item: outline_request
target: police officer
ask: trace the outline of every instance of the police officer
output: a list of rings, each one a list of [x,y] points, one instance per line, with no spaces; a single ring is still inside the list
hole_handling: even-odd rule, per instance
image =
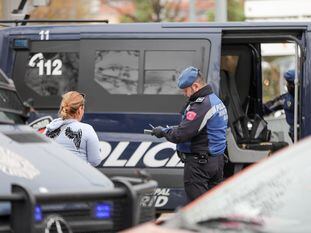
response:
[[[178,126],[164,128],[160,126],[156,127],[152,130],[152,134],[159,138],[164,137],[169,141],[177,144],[177,152],[182,161],[185,163],[184,170],[184,187],[189,201],[193,200],[222,181],[223,179],[224,153],[226,146],[226,132],[228,116],[226,108],[222,102],[213,92],[210,86],[206,84],[200,73],[199,69],[192,67],[188,67],[179,75],[178,87],[183,90],[185,96],[189,97],[188,101],[182,111],[182,120]]]
[[[286,121],[289,126],[289,135],[293,142],[294,136],[294,97],[295,87],[294,83],[295,77],[295,70],[288,70],[288,71],[284,73],[283,77],[287,82],[287,88],[288,92],[280,96],[279,96],[272,100],[264,104],[264,115],[267,115],[278,110],[283,109],[284,109],[286,117]]]

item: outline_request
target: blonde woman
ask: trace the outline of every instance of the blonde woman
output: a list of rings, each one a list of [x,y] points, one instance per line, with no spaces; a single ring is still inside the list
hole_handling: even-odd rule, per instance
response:
[[[59,113],[59,118],[55,119],[49,124],[47,126],[45,131],[45,135],[54,139],[58,143],[62,145],[67,149],[75,154],[75,155],[91,164],[93,166],[98,166],[102,160],[100,152],[99,140],[92,126],[88,124],[80,122],[83,117],[84,113],[85,103],[85,95],[75,91],[71,91],[66,93],[62,96],[62,100],[60,106]]]

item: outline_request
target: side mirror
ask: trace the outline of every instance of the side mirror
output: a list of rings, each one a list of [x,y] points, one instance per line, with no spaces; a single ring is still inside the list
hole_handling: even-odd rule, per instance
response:
[[[30,123],[29,122],[29,126],[37,130],[38,132],[43,133],[43,132],[48,124],[54,119],[50,116],[44,116],[35,120]]]

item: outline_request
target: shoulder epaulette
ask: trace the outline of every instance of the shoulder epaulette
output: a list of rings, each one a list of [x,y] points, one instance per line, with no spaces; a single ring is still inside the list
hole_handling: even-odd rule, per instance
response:
[[[205,97],[200,97],[196,99],[195,102],[198,103],[202,103],[204,101]]]

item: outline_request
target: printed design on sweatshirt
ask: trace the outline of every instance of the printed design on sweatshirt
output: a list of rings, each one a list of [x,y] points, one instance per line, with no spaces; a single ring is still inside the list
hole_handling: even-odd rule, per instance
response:
[[[81,148],[80,147],[82,135],[82,131],[80,128],[78,131],[74,131],[69,127],[67,127],[65,131],[65,134],[69,139],[73,139],[73,141],[77,149]]]
[[[61,132],[61,128],[58,128],[52,131],[50,130],[47,130],[46,135],[47,136],[51,138],[55,138],[55,137],[59,136],[60,132]]]

